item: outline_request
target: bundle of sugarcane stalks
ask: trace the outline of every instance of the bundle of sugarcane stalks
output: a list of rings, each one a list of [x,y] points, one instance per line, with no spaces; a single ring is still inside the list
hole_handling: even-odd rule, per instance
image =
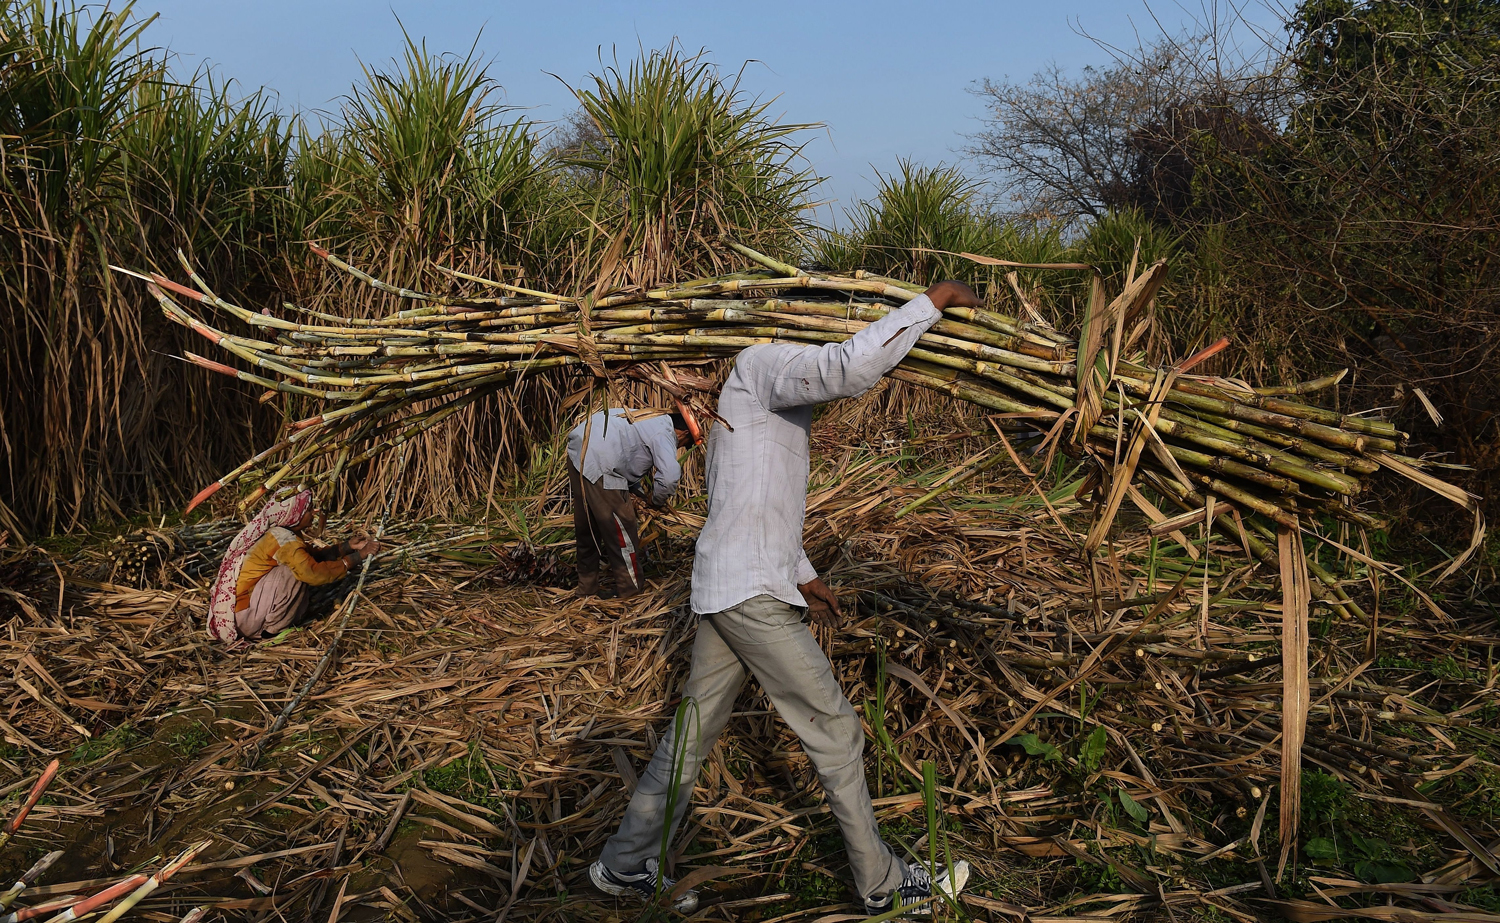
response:
[[[410,306],[378,319],[348,318],[287,304],[297,320],[245,309],[216,296],[184,258],[192,288],[154,273],[142,276],[170,319],[190,327],[257,370],[246,371],[188,352],[187,360],[273,391],[321,401],[329,409],[291,424],[283,438],[201,492],[188,508],[254,472],[262,480],[242,501],[247,505],[289,480],[326,482],[441,423],[457,411],[540,371],[573,367],[602,377],[659,366],[649,377],[710,416],[709,395],[681,385],[672,365],[729,357],[756,343],[837,343],[922,292],[919,285],[861,272],[841,276],[804,270],[730,242],[755,269],[666,287],[570,297],[444,270],[482,295],[442,295],[391,286],[314,245],[319,258]],[[1299,397],[1337,384],[1339,375],[1290,387],[1257,390],[1237,381],[1187,374],[1224,341],[1169,368],[1146,365],[1136,346],[1152,321],[1151,306],[1167,272],[1163,261],[1138,274],[1132,270],[1123,290],[1109,301],[1096,273],[1079,340],[1071,339],[1047,324],[1023,297],[1029,320],[982,309],[950,308],[890,376],[993,410],[999,437],[1021,422],[1047,430],[1046,450],[1095,457],[1101,512],[1084,545],[1091,552],[1100,546],[1122,502],[1129,498],[1167,533],[1202,518],[1238,537],[1247,553],[1269,561],[1273,534],[1308,514],[1368,526],[1378,521],[1355,506],[1367,476],[1384,467],[1420,483],[1475,512],[1475,544],[1482,530],[1475,498],[1423,472],[1423,462],[1399,454],[1405,438],[1391,423],[1303,403]],[[188,313],[177,297],[215,307],[263,333],[257,338],[223,332]],[[1187,512],[1170,520],[1132,486],[1138,477]],[[1083,264],[1033,268],[1088,271]]]

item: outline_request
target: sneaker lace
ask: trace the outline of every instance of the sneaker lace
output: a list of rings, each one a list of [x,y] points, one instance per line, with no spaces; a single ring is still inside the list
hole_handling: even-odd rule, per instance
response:
[[[932,880],[927,870],[919,865],[909,864],[899,888],[905,898],[916,895],[925,896],[931,892]]]
[[[646,871],[650,876],[649,880],[653,887],[659,887],[662,892],[669,892],[675,885],[675,881],[666,875],[661,873],[658,860],[654,859],[646,859]]]

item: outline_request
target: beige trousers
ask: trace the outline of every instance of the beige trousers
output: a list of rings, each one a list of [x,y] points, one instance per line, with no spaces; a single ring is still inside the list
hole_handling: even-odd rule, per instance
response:
[[[619,829],[605,844],[602,859],[607,868],[626,874],[643,870],[647,859],[661,856],[665,828],[668,843],[685,815],[700,765],[729,719],[735,701],[748,675],[753,672],[781,717],[798,736],[821,781],[828,804],[841,829],[856,887],[861,899],[882,898],[900,884],[906,865],[881,838],[871,801],[862,759],[864,739],[861,723],[833,675],[830,662],[802,620],[802,611],[764,594],[732,608],[700,618],[679,720],[669,727],[638,784]],[[675,789],[675,805],[668,816],[668,793]]]
[[[289,567],[283,564],[270,571],[254,584],[248,608],[235,613],[236,626],[242,638],[253,640],[262,637],[270,637],[298,622],[306,612],[310,596],[309,587],[298,579]]]

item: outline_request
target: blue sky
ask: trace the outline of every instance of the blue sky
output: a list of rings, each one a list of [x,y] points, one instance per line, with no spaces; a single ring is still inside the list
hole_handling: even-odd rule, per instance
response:
[[[249,90],[262,85],[275,91],[288,108],[331,110],[361,75],[360,62],[380,68],[402,52],[402,25],[432,50],[465,53],[475,44],[504,90],[506,101],[541,123],[561,121],[575,108],[566,83],[577,86],[616,55],[625,61],[641,47],[660,48],[676,37],[688,51],[704,50],[726,72],[746,66],[743,86],[766,101],[777,97],[770,111],[791,122],[822,122],[825,127],[809,136],[806,154],[816,172],[827,179],[819,191],[835,221],[846,205],[873,192],[876,171],[891,172],[901,156],[929,164],[963,160],[964,135],[977,130],[984,107],[968,90],[983,77],[1024,79],[1053,61],[1070,70],[1110,60],[1092,38],[1127,49],[1151,35],[1215,17],[1232,18],[1231,0],[1187,0],[1183,3],[1093,0],[975,2],[831,3],[766,0],[752,4],[659,2],[616,3],[533,0],[524,4],[470,0],[252,0],[137,0],[138,14],[161,13],[146,41],[178,53],[185,69],[207,61]],[[1246,23],[1273,30],[1278,17],[1259,0],[1241,0]]]

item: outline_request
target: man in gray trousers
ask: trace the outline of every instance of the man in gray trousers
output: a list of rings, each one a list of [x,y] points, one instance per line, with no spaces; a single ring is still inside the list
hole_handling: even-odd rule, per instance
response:
[[[976,293],[961,283],[943,282],[840,343],[812,346],[779,343],[752,346],[741,353],[721,393],[717,412],[732,428],[714,426],[708,438],[706,480],[709,514],[696,546],[690,604],[700,616],[680,721],[668,729],[639,782],[619,829],[590,868],[591,881],[607,894],[651,897],[672,888],[658,866],[665,831],[669,841],[686,812],[701,763],[725,725],[748,674],[753,672],[782,718],[794,730],[817,771],[828,802],[842,832],[857,892],[872,915],[924,901],[939,891],[956,896],[968,878],[968,863],[957,862],[934,881],[926,869],[906,863],[881,839],[864,773],[862,724],[833,676],[831,664],[802,620],[804,606],[813,620],[832,625],[840,613],[837,598],[818,576],[802,548],[812,414],[818,404],[863,393],[899,363],[948,306],[978,307]],[[697,894],[690,891],[678,897],[675,908],[688,913],[697,907]],[[931,912],[929,903],[914,912]]]

